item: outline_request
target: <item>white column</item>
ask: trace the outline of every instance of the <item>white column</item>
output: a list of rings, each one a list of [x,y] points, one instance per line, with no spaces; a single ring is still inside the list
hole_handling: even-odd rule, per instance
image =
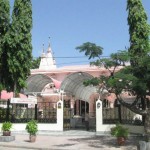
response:
[[[102,101],[98,100],[96,102],[96,132],[103,130],[101,128],[101,127],[103,123],[102,110]]]
[[[61,100],[57,102],[57,122],[58,128],[56,128],[60,131],[63,131],[63,100],[62,102]]]

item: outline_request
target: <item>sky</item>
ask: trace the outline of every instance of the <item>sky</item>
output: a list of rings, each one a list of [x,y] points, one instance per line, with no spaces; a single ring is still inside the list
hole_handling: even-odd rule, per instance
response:
[[[43,43],[44,45],[44,50],[47,51],[50,36],[50,42],[53,53],[56,61],[56,65],[59,67],[63,66],[85,64],[89,64],[88,57],[85,57],[84,53],[80,53],[76,48],[86,42],[94,43],[99,46],[103,47],[103,56],[110,56],[111,53],[115,53],[119,50],[124,50],[129,47],[129,36],[127,20],[126,2],[127,0],[32,0],[33,24],[32,35],[33,57],[37,58],[42,55]],[[142,2],[148,17],[148,23],[150,23],[150,0],[142,0]],[[11,7],[13,7],[14,0],[10,0]]]

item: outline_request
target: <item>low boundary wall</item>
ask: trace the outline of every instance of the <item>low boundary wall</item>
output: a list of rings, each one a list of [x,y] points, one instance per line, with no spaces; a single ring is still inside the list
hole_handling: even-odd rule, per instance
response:
[[[41,131],[61,131],[65,130],[63,128],[63,100],[62,102],[61,100],[57,102],[57,123],[38,123],[38,130]],[[96,103],[96,132],[99,133],[105,134],[108,133],[108,134],[110,133],[110,129],[114,126],[116,125],[112,124],[103,124],[102,107],[102,103],[99,99]],[[139,134],[144,134],[144,127],[142,126],[127,125],[123,125],[126,126],[128,129],[129,127],[129,131],[130,133]],[[14,123],[13,125],[12,132],[23,132],[25,131],[26,123]],[[0,129],[2,124],[2,122],[0,125]]]
[[[57,102],[57,123],[50,123],[52,124],[48,123],[38,123],[38,130],[41,131],[48,131],[46,130],[53,131],[63,131],[63,100],[62,102],[61,100]],[[13,123],[12,132],[15,131],[13,132],[25,131],[26,123]],[[2,124],[1,122],[0,127],[1,129]]]

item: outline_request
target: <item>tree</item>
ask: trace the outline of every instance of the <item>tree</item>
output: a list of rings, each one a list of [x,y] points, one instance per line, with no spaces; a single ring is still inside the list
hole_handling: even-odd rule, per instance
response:
[[[82,43],[84,44],[75,48],[78,50],[80,51],[78,52],[85,52],[85,55],[90,57],[89,58],[89,59],[97,57],[98,57],[99,59],[102,54],[102,52],[103,48],[101,46],[97,46],[96,44],[88,42],[84,43]],[[92,52],[91,50],[92,48]]]
[[[10,12],[9,14],[10,10],[9,0],[0,0],[0,5],[1,3],[0,8],[0,56],[1,56],[3,48],[4,38],[5,35],[8,29],[9,25],[10,17]]]
[[[144,57],[150,51],[149,42],[149,30],[150,28],[148,23],[147,22],[147,16],[143,6],[141,0],[127,0],[127,4],[128,18],[129,31],[130,37],[130,46],[129,50],[131,57],[131,64],[133,67],[139,65],[139,58]],[[135,56],[136,54],[136,58]]]
[[[100,57],[95,61],[91,63],[98,66],[101,64],[105,66],[110,72],[110,76],[107,77],[103,76],[97,79],[95,78],[91,80],[83,82],[86,85],[92,84],[97,86],[102,89],[106,89],[110,93],[115,93],[119,102],[134,112],[143,116],[144,120],[145,133],[147,137],[147,140],[150,140],[150,54],[149,56],[150,50],[150,45],[149,40],[150,28],[147,22],[147,16],[143,6],[141,0],[127,0],[128,22],[129,28],[130,42],[130,46],[128,52],[124,51],[121,51],[111,55],[111,57],[106,59],[100,59]],[[132,104],[126,102],[122,96],[126,94],[126,98],[133,97],[133,101]],[[115,72],[116,67],[120,65],[124,66],[119,72]],[[88,54],[93,53],[93,49],[89,47],[88,50]],[[125,66],[125,62],[130,62],[130,65]],[[94,53],[93,58],[97,57],[99,55]],[[83,50],[87,54],[87,48]],[[109,69],[113,67],[113,69]]]
[[[39,57],[37,58],[32,59],[31,68],[31,69],[35,69],[39,68],[41,58]]]
[[[12,20],[11,25],[6,38],[7,44],[9,47],[9,49],[7,49],[6,56],[5,65],[6,63],[5,72],[8,76],[7,75],[6,83],[8,83],[7,90],[15,91],[14,92],[14,93],[18,92],[27,85],[25,81],[30,73],[30,70],[32,58],[32,50],[31,39],[32,19],[32,7],[31,0],[15,0],[12,15]]]
[[[134,92],[137,97],[135,103],[133,103],[134,105],[134,110],[141,114],[145,117],[145,132],[148,136],[148,140],[150,137],[150,109],[149,100],[147,100],[147,96],[148,98],[150,94],[150,68],[149,70],[150,62],[150,58],[149,54],[150,50],[150,41],[149,43],[150,28],[149,24],[147,22],[147,16],[143,6],[141,0],[128,0],[127,2],[128,20],[130,39],[130,46],[129,51],[131,58],[130,60],[131,64],[131,69],[132,77],[134,77],[134,82],[130,85]],[[138,100],[141,100],[142,107],[141,111],[140,108],[135,107],[137,103]]]
[[[10,9],[9,0],[0,0],[0,92],[3,89],[4,85],[4,79],[2,78],[3,70],[2,68],[3,64],[2,66],[3,60],[2,62],[3,58],[2,60],[3,53],[5,53],[5,49],[6,47],[5,42],[4,38],[5,40],[5,36],[9,28],[10,18]]]

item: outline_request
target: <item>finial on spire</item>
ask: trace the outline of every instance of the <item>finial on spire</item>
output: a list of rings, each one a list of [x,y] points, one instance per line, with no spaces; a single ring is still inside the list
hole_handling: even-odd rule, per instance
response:
[[[50,46],[50,36],[49,38],[49,48]]]
[[[44,42],[43,44],[43,54],[44,52]]]
[[[45,56],[44,48],[44,44],[43,42],[42,49],[42,53],[41,57],[44,58]]]
[[[48,51],[46,52],[51,52],[51,47],[50,42],[50,38],[49,36],[49,40]]]

